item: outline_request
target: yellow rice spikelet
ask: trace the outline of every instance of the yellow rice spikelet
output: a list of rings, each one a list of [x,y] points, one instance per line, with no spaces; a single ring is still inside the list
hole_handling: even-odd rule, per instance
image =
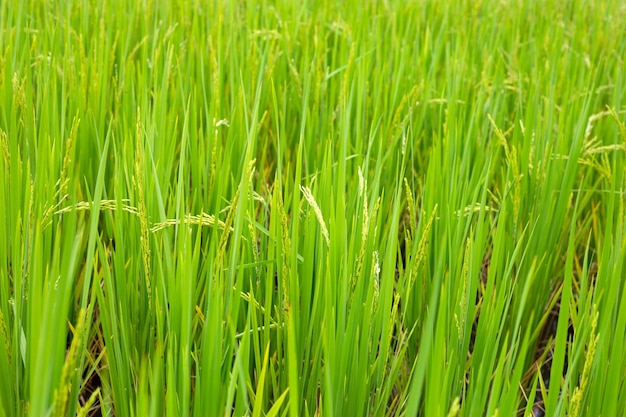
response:
[[[11,362],[11,350],[10,350],[8,334],[7,332],[5,320],[1,309],[0,312],[0,338],[1,336],[4,342],[4,346],[9,363]]]
[[[418,270],[426,255],[426,251],[428,246],[428,236],[434,220],[436,216],[438,205],[436,204],[433,209],[433,211],[426,224],[423,230],[421,239],[418,244],[417,252],[409,280],[408,292],[410,292],[415,281],[417,277]]]
[[[2,149],[3,158],[5,162],[5,166],[7,170],[7,174],[10,167],[10,161],[11,157],[10,155],[10,151],[7,134],[1,128],[0,131],[0,145]]]
[[[309,204],[312,208],[317,219],[320,225],[322,234],[327,245],[330,246],[330,239],[328,230],[322,214],[321,210],[318,205],[313,196],[311,191],[308,187],[300,186],[301,191],[305,199]]]
[[[138,194],[138,208],[141,230],[141,241],[142,257],[144,269],[146,289],[148,297],[148,305],[151,306],[151,272],[150,261],[151,257],[147,214],[145,200],[145,193],[143,179],[143,172],[144,162],[142,140],[142,127],[140,115],[140,110],[138,107],[137,111],[136,134],[135,174],[135,178]]]
[[[96,399],[100,399],[100,404],[102,401],[100,397],[100,388],[97,388],[91,395],[85,404],[77,410],[77,412],[76,416],[79,417],[87,417],[88,414],[91,410],[96,400]]]
[[[596,331],[598,318],[598,313],[597,308],[594,304],[591,327],[590,339],[585,356],[585,360],[579,385],[574,390],[570,404],[569,417],[578,417],[580,414],[580,410],[583,398],[583,395],[589,382],[589,377],[595,354],[596,347],[599,339],[599,335],[596,335]]]
[[[54,400],[52,417],[64,417],[67,406],[68,399],[71,386],[71,379],[76,369],[77,352],[83,341],[84,333],[85,315],[85,311],[83,308],[79,313],[78,319],[73,333],[74,335],[63,367],[59,386],[54,393]]]

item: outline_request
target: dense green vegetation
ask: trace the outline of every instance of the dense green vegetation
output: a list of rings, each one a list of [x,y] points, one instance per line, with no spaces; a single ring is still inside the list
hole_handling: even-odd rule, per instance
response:
[[[625,160],[626,130],[626,8],[620,0],[384,1],[168,1],[26,0],[0,2],[0,416],[391,416],[617,416],[626,409]]]

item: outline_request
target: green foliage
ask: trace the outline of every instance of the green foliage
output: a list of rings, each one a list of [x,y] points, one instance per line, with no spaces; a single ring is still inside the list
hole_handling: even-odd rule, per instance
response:
[[[625,161],[626,141],[625,8],[620,1],[353,1],[165,1],[27,0],[0,2],[0,417],[9,416],[308,416],[614,416],[626,409],[626,288]]]

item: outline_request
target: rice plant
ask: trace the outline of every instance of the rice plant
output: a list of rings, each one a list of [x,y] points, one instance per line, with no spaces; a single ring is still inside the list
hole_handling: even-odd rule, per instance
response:
[[[626,410],[626,227],[625,223],[626,83],[626,7],[618,0],[301,1],[24,0],[0,2],[0,416],[312,416],[618,416]]]

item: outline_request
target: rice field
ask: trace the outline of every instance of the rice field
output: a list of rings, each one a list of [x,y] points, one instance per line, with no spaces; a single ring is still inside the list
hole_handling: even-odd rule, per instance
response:
[[[626,6],[620,0],[412,0],[315,1],[257,0],[66,0],[0,1],[0,417],[27,416],[249,416],[254,417],[431,416],[626,416],[626,66]]]

